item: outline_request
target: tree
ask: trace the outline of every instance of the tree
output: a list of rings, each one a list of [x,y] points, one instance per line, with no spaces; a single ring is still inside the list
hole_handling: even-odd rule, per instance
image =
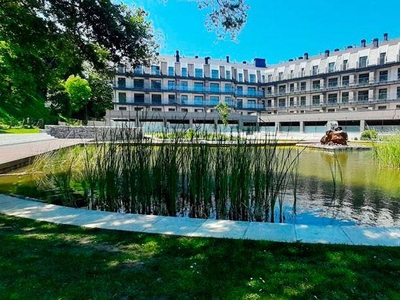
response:
[[[237,35],[241,30],[245,24],[247,19],[247,11],[250,7],[245,2],[245,0],[197,0],[200,9],[210,9],[211,11],[207,17],[206,22],[206,26],[211,30],[215,30],[219,38],[223,38],[227,35],[230,35],[232,39],[236,39]]]
[[[70,75],[64,84],[65,89],[70,99],[70,104],[71,112],[77,112],[85,108],[85,123],[87,123],[88,117],[87,109],[88,105],[88,101],[91,96],[91,89],[87,80],[82,78],[79,76]]]
[[[89,101],[89,105],[88,110],[89,116],[96,118],[94,119],[99,119],[103,118],[107,110],[113,108],[113,102],[112,104],[113,94],[113,90],[111,82],[108,76],[104,74],[100,74],[94,71],[89,74],[89,78],[88,81],[92,92]]]
[[[143,64],[147,65],[155,55],[156,48],[150,23],[145,20],[146,14],[142,9],[130,10],[124,5],[115,4],[110,0],[89,1],[85,0],[18,0],[14,1],[0,0],[0,105],[14,107],[43,106],[52,89],[56,89],[60,81],[64,81],[69,74],[82,74],[84,62],[91,64],[95,69],[102,72],[107,69],[113,69],[115,65],[125,58],[135,65]],[[55,94],[51,94],[53,99]]]

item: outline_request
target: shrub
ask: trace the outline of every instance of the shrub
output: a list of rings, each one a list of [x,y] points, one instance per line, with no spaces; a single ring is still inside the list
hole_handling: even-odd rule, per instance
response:
[[[376,140],[378,137],[378,133],[374,130],[364,130],[366,131],[362,132],[361,136],[361,140]]]

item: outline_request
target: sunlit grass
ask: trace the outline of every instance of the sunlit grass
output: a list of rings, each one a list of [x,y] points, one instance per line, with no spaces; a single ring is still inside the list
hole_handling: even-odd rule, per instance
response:
[[[288,244],[257,241],[173,237],[169,236],[90,229],[39,222],[0,215],[0,299],[229,299],[400,299],[400,248],[302,244],[298,243]]]

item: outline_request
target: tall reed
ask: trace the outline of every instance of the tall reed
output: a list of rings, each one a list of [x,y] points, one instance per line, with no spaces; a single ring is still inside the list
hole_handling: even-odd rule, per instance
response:
[[[155,145],[153,140],[142,138],[137,139],[128,129],[111,137],[110,142],[103,142],[101,137],[92,145],[87,145],[80,151],[71,151],[70,161],[76,162],[76,156],[81,156],[79,166],[67,168],[70,179],[66,178],[64,192],[72,194],[74,188],[80,189],[86,204],[91,209],[95,209],[133,213],[169,215],[169,216],[186,215],[195,218],[212,218],[238,220],[282,222],[284,218],[283,213],[284,202],[291,198],[286,192],[288,186],[293,183],[292,179],[296,177],[297,164],[301,151],[294,147],[287,147],[280,149],[275,136],[268,136],[264,139],[253,140],[225,138],[222,134],[212,136],[213,142],[204,140],[209,134],[192,132],[190,140],[185,140],[185,135],[173,133],[173,139],[163,140]],[[81,184],[73,186],[70,184],[73,179]]]

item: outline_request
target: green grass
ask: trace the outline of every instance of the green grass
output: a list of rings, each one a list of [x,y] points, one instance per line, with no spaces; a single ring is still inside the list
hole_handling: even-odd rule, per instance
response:
[[[3,128],[0,127],[0,134],[18,134],[35,133],[39,133],[39,128],[11,128],[7,129]]]
[[[39,222],[0,215],[0,299],[400,299],[400,248],[301,244],[288,244],[256,241],[175,237],[114,231],[87,229]]]

